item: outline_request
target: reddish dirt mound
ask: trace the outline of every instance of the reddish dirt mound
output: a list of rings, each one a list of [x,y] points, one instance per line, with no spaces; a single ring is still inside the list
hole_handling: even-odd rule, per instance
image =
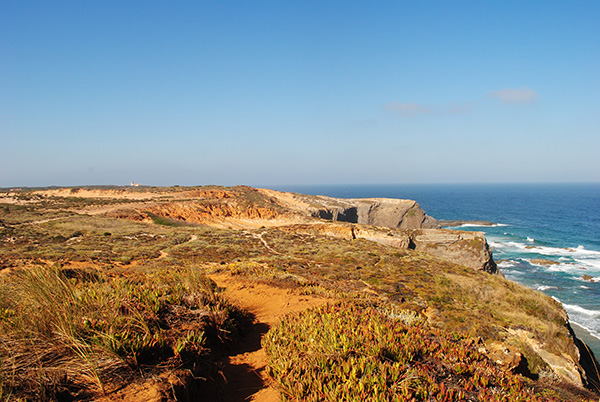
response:
[[[273,209],[261,207],[249,207],[238,205],[234,203],[229,204],[225,203],[173,203],[158,206],[149,210],[153,213],[160,216],[187,222],[202,223],[214,218],[235,218],[258,219],[274,219],[280,214]]]

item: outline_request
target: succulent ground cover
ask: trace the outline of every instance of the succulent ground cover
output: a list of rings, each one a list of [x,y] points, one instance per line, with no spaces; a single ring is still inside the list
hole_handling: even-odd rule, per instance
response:
[[[356,304],[340,303],[306,311],[286,318],[267,333],[264,342],[269,362],[268,371],[288,401],[507,401],[561,401],[558,393],[546,389],[536,390],[533,382],[523,377],[503,371],[477,349],[477,343],[463,335],[431,328],[413,312]]]

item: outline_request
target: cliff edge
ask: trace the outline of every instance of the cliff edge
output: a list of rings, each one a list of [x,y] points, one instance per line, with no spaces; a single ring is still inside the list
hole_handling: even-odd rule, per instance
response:
[[[361,238],[383,244],[426,252],[447,261],[495,274],[499,272],[484,234],[480,232],[475,232],[440,229],[440,223],[426,213],[415,200],[380,198],[346,199],[322,196],[312,196],[290,193],[285,193],[262,189],[260,191],[275,199],[281,204],[296,211],[300,214],[335,222],[356,224],[351,227],[337,226],[304,228],[303,230],[343,238]]]
[[[437,220],[427,215],[416,201],[411,200],[379,198],[351,199],[340,199],[324,197],[319,197],[316,199],[324,204],[320,207],[314,207],[309,210],[312,216],[324,219],[384,227],[402,229],[429,228],[435,228],[439,226]]]

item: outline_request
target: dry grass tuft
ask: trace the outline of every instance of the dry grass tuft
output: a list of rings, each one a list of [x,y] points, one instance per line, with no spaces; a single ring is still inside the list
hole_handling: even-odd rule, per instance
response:
[[[2,392],[37,400],[51,400],[64,397],[75,398],[104,393],[106,384],[113,386],[115,378],[130,376],[133,369],[143,371],[148,366],[196,366],[200,360],[209,360],[209,348],[233,341],[245,325],[252,321],[252,317],[229,303],[216,293],[214,284],[195,269],[161,270],[111,278],[100,272],[73,275],[73,271],[55,267],[37,266],[3,278],[0,287],[0,354],[3,363],[0,369]]]

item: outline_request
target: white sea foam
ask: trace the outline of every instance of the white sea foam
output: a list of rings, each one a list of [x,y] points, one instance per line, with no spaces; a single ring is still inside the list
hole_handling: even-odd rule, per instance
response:
[[[574,261],[584,266],[589,269],[595,269],[600,270],[600,259],[592,259],[588,258],[588,259],[575,258]]]
[[[554,286],[542,285],[537,287],[537,290],[542,291],[548,290],[551,289],[558,289],[558,287]]]
[[[535,240],[534,238],[527,237],[527,241],[532,242],[536,241]]]
[[[496,223],[492,224],[481,224],[469,223],[466,223],[462,224],[458,227],[501,227],[510,226],[507,224]]]
[[[501,268],[511,268],[516,266],[516,262],[509,260],[504,260],[506,261],[502,261],[497,265]]]
[[[567,263],[565,264],[561,264],[544,267],[545,270],[551,272],[559,272],[569,274],[572,276],[572,279],[582,281],[582,275],[589,274],[589,271],[585,269],[580,265],[571,263]]]
[[[600,339],[600,333],[593,329],[592,329],[585,325],[577,321],[571,319],[570,321],[580,327],[586,330],[589,334],[595,338]]]
[[[500,254],[501,258],[503,254],[508,254],[517,253],[521,255],[531,255],[531,257],[522,259],[539,269],[550,272],[558,272],[570,274],[573,280],[584,281],[581,275],[590,275],[592,282],[600,282],[600,251],[585,249],[582,245],[575,248],[562,248],[558,247],[542,246],[523,241],[508,241],[504,242],[495,240],[489,242],[491,249]],[[535,263],[531,261],[535,259],[545,259],[552,260],[558,263],[549,265],[539,261]],[[515,265],[505,265],[505,268],[511,268]]]
[[[571,322],[583,328],[596,338],[600,339],[600,327],[598,318],[600,317],[600,311],[587,309],[580,306],[563,303],[556,297],[552,296],[553,299],[561,303],[567,312]]]
[[[525,252],[553,256],[561,257],[565,259],[569,257],[582,259],[582,261],[596,265],[600,268],[600,251],[590,250],[586,249],[581,245],[576,248],[564,248],[535,245],[514,241],[502,242],[490,242],[490,245],[494,244],[494,246],[501,247],[508,247],[516,249],[521,252]],[[528,241],[534,240],[528,237]]]
[[[563,303],[562,303],[564,308],[569,312],[573,312],[581,314],[592,317],[600,317],[600,311],[596,310],[590,310],[582,307],[578,305],[574,305]]]

